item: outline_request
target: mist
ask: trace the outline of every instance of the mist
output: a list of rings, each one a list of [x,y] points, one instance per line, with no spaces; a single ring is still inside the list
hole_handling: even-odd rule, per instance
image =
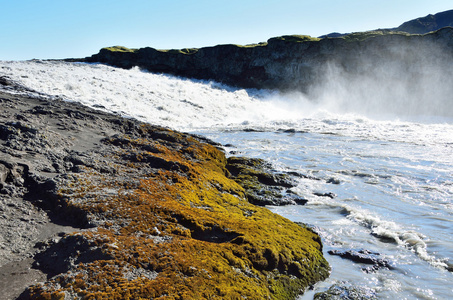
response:
[[[346,42],[331,49],[330,56],[314,55],[310,59],[319,59],[310,67],[314,72],[314,79],[305,92],[284,92],[235,88],[208,81],[184,79],[168,75],[153,74],[136,68],[125,70],[102,65],[76,64],[53,61],[0,62],[0,73],[32,89],[52,96],[75,101],[130,117],[178,129],[207,128],[214,126],[239,126],[304,127],[304,118],[319,119],[333,119],[341,115],[354,114],[376,120],[394,120],[453,123],[453,56],[452,47],[443,47],[433,39],[398,36],[377,38],[363,43]],[[287,79],[297,81],[297,76],[304,77],[309,66],[307,61],[293,62],[300,65],[299,72],[288,73],[294,77]],[[447,37],[447,41],[453,40],[453,37]]]
[[[339,59],[330,60],[320,68],[318,80],[310,89],[306,97],[321,107],[333,113],[355,113],[374,118],[385,118],[453,117],[453,58],[451,50],[431,42],[421,42],[419,39],[419,43],[411,42],[399,44],[391,44],[379,45],[378,49],[366,49],[359,53],[349,53]]]

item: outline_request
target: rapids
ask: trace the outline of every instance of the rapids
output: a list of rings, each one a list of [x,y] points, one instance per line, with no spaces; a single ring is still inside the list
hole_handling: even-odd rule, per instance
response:
[[[379,298],[398,299],[451,299],[453,293],[453,114],[445,109],[438,115],[435,110],[410,110],[410,114],[401,113],[401,106],[394,110],[386,102],[373,104],[369,110],[357,104],[359,94],[351,95],[352,102],[340,109],[335,101],[335,89],[328,80],[329,93],[315,93],[311,96],[296,93],[284,94],[272,91],[238,89],[214,82],[198,81],[144,72],[138,69],[124,70],[98,64],[67,63],[54,61],[36,61],[14,62],[0,61],[0,76],[5,76],[35,91],[28,94],[44,94],[51,99],[74,101],[99,109],[180,130],[204,135],[224,145],[228,155],[240,155],[263,158],[271,162],[277,170],[296,172],[305,175],[297,178],[299,184],[293,191],[309,201],[303,206],[268,207],[273,211],[294,221],[310,224],[322,237],[326,256],[332,267],[331,277],[304,294],[300,299],[310,299],[315,292],[324,291],[335,282],[344,281],[367,288]],[[345,250],[366,249],[377,253],[391,263],[391,268],[370,269],[366,266],[326,253],[330,250]],[[425,96],[412,101],[419,107],[429,107]],[[341,87],[341,103],[348,102],[345,86]],[[335,198],[318,195],[334,192]],[[448,93],[436,92],[437,98]],[[405,97],[399,92],[396,97]]]

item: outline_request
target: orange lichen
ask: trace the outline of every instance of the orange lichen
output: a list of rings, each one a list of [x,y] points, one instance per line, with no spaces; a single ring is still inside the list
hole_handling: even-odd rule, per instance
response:
[[[134,178],[135,184],[123,182],[120,178],[108,177],[93,170],[74,176],[74,186],[65,188],[61,194],[68,204],[86,212],[97,226],[94,230],[77,233],[89,241],[91,249],[99,248],[104,258],[77,264],[76,268],[56,276],[44,284],[30,287],[31,298],[56,299],[65,294],[85,299],[209,299],[293,299],[302,289],[327,276],[328,266],[322,255],[318,235],[264,208],[255,206],[247,202],[243,188],[226,176],[226,159],[222,152],[212,145],[198,142],[195,138],[162,129],[157,132],[150,127],[142,126],[142,138],[122,137],[120,142],[111,139],[106,141],[115,145],[117,153],[112,153],[112,159],[125,154],[133,156],[134,162],[130,164],[115,158],[117,172],[134,176],[136,170],[154,163],[162,164],[163,168],[153,167],[155,171]],[[107,189],[114,190],[116,194],[106,194],[102,192]]]

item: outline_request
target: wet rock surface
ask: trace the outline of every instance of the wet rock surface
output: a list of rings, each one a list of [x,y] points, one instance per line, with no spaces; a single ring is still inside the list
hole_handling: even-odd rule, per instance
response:
[[[248,200],[261,204],[294,202],[296,198],[283,196],[292,184],[287,176],[271,172],[265,162],[239,158],[227,160],[216,144],[202,137],[185,134],[119,117],[56,99],[49,101],[37,96],[24,96],[0,92],[0,227],[0,299],[16,299],[53,298],[78,299],[90,297],[119,298],[158,297],[164,295],[183,298],[235,297],[244,294],[250,299],[293,299],[306,287],[328,276],[328,264],[322,256],[322,246],[318,235],[265,209],[251,204]],[[9,92],[27,93],[25,89],[4,78],[0,81]],[[234,180],[242,176],[250,182],[243,187]]]
[[[356,250],[352,249],[344,251],[336,250],[329,250],[327,254],[339,256],[357,263],[368,265],[370,265],[369,267],[365,267],[362,269],[366,272],[372,272],[376,271],[381,268],[394,269],[392,262],[385,258],[380,253],[374,252],[364,249]]]
[[[377,300],[378,298],[373,290],[365,287],[359,287],[347,282],[340,282],[333,285],[325,292],[316,293],[313,300]]]
[[[248,201],[256,205],[264,206],[265,205],[274,205],[305,204],[308,200],[301,198],[289,189],[297,185],[288,174],[278,173],[272,170],[272,166],[263,160],[254,158],[238,157],[229,157],[226,167],[229,172],[230,177],[244,187]]]

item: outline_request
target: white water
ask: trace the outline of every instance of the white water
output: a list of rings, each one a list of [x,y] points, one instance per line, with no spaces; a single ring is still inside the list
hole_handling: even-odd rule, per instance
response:
[[[33,61],[29,62],[0,62],[0,75],[7,76],[34,90],[50,95],[139,119],[148,122],[186,131],[203,134],[218,142],[232,145],[225,150],[247,156],[264,158],[272,162],[277,169],[295,171],[321,180],[300,179],[300,184],[293,190],[310,201],[304,206],[270,207],[276,212],[293,220],[312,224],[323,238],[325,250],[365,249],[378,252],[392,263],[394,269],[367,273],[362,270],[363,266],[338,257],[325,254],[332,266],[332,276],[304,295],[302,299],[310,299],[314,292],[325,290],[334,282],[344,280],[360,286],[368,286],[379,298],[398,299],[453,299],[453,274],[446,269],[453,260],[453,115],[445,108],[441,116],[431,115],[437,111],[424,109],[424,113],[402,114],[400,110],[386,110],[387,104],[380,105],[377,115],[362,109],[354,110],[354,104],[340,114],[332,92],[328,97],[313,99],[298,94],[282,95],[274,92],[236,89],[216,83],[186,80],[169,76],[146,73],[137,69],[125,70],[99,65]],[[314,192],[333,192],[338,196],[333,199],[315,196]],[[340,184],[326,183],[331,177],[339,180]],[[444,107],[453,107],[452,98],[443,100],[452,103]],[[343,92],[341,102],[348,101]],[[428,107],[425,102],[416,106]],[[426,101],[418,98],[415,102]]]

